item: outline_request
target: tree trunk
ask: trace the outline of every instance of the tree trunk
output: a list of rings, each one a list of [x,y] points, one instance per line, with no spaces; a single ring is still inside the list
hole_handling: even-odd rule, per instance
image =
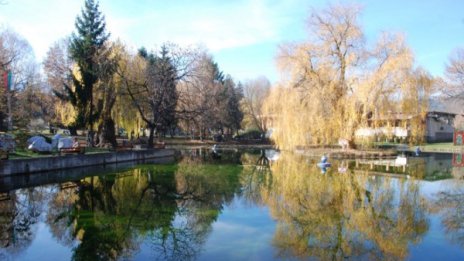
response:
[[[99,129],[99,142],[98,146],[101,147],[108,143],[114,148],[118,147],[117,146],[117,143],[115,129],[115,125],[114,121],[110,118],[106,118],[101,124],[101,126]]]
[[[155,127],[153,126],[149,126],[150,129],[148,143],[148,148],[153,148],[154,142],[154,135]]]
[[[68,128],[70,132],[71,135],[73,136],[77,136],[77,128],[73,126],[68,126]]]
[[[175,132],[174,128],[170,128],[170,134],[171,138],[174,138],[174,132]]]
[[[92,129],[88,129],[87,132],[87,147],[94,147],[94,131]]]
[[[7,125],[2,124],[5,122],[6,116],[3,112],[0,111],[0,131],[4,131],[4,132],[8,131],[7,129]]]

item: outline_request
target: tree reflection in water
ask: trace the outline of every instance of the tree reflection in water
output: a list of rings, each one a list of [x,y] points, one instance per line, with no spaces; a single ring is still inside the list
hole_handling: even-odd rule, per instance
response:
[[[434,195],[435,200],[431,206],[431,210],[440,214],[442,223],[446,231],[446,235],[450,241],[459,245],[464,248],[464,195],[463,180],[458,180],[460,181],[455,181],[455,187],[445,192],[441,192]]]
[[[44,209],[42,203],[48,195],[48,190],[44,187],[34,188],[22,189],[5,194],[0,202],[0,259],[6,259],[7,256],[13,256],[18,254],[28,248],[35,236],[40,215]]]
[[[249,202],[260,205],[263,205],[262,194],[264,190],[270,190],[272,185],[272,176],[270,166],[270,161],[267,157],[264,150],[260,150],[259,154],[255,153],[244,153],[241,158],[242,164],[245,165],[240,178],[242,189],[242,196],[246,198]]]
[[[292,256],[300,258],[315,257],[322,260],[352,258],[387,259],[404,259],[408,253],[408,244],[417,243],[428,229],[428,222],[426,216],[426,207],[419,195],[419,189],[414,181],[399,181],[399,193],[395,194],[393,181],[386,177],[380,181],[373,181],[366,175],[355,175],[351,173],[341,174],[329,171],[328,175],[320,175],[315,163],[308,164],[307,159],[293,155],[283,154],[278,162],[272,165],[272,186],[263,186],[261,191],[263,200],[269,207],[272,215],[278,223],[273,243],[277,249],[277,257],[286,258]]]
[[[47,220],[55,237],[67,246],[73,241],[69,238],[77,238],[80,242],[74,249],[73,260],[82,260],[131,258],[143,242],[148,241],[157,259],[170,260],[193,260],[200,252],[213,223],[221,211],[224,205],[231,201],[239,187],[238,176],[242,166],[231,166],[204,164],[199,165],[187,158],[175,166],[146,166],[114,176],[91,177],[77,182],[75,187],[61,190],[50,203],[50,209]]]

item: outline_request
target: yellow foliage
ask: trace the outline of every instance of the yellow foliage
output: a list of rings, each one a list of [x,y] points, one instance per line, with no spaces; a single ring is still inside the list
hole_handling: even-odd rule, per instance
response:
[[[136,135],[140,134],[140,129],[145,125],[141,118],[140,114],[132,103],[132,100],[125,89],[137,82],[137,80],[143,79],[142,75],[145,64],[138,56],[132,55],[122,43],[116,42],[113,48],[113,55],[118,56],[118,73],[112,76],[115,87],[114,91],[118,93],[115,104],[112,110],[111,114],[117,126],[124,128],[129,135],[132,133]]]
[[[57,118],[58,122],[60,122],[64,125],[66,126],[70,125],[75,122],[76,117],[77,113],[73,106],[69,103],[65,102],[57,102],[55,105],[55,114]]]
[[[412,119],[404,126],[410,130],[410,142],[417,142],[421,140],[431,83],[430,77],[425,72],[414,70],[414,59],[401,34],[383,34],[374,49],[364,47],[362,31],[357,23],[359,8],[347,6],[331,6],[327,9],[312,13],[309,27],[312,37],[309,42],[298,44],[288,44],[282,47],[277,58],[279,67],[286,75],[281,84],[273,89],[264,106],[266,115],[273,115],[273,139],[280,149],[292,149],[298,146],[317,144],[334,144],[341,138],[353,141],[356,129],[368,125],[368,120],[375,127],[379,127],[378,119],[384,119],[400,113],[408,116]]]
[[[71,103],[63,101],[57,101],[54,107],[55,111],[55,115],[56,121],[66,126],[70,126],[71,125],[76,122],[75,121],[77,116],[77,111],[73,106]],[[81,78],[80,71],[79,73],[79,69],[75,64],[72,69],[72,73],[76,79],[80,80]],[[74,91],[74,87],[73,85],[71,87]]]

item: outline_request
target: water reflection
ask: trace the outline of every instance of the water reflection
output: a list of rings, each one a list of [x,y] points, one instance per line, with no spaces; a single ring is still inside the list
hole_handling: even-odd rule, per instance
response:
[[[354,161],[355,165],[353,168],[357,170],[366,170],[372,173],[383,174],[389,174],[386,176],[407,177],[413,177],[421,180],[434,181],[452,178],[452,174],[456,167],[453,167],[451,159],[452,155],[450,154],[440,154],[422,153],[420,157],[407,157],[403,155],[400,155],[392,159],[379,159],[371,160],[359,159]]]
[[[18,191],[15,193],[3,193],[0,203],[0,246],[2,251],[0,251],[0,258],[4,258],[6,254],[15,255],[27,249],[36,235],[37,225],[41,212],[44,211],[44,207],[42,203],[48,195],[46,189],[42,188],[31,188]]]
[[[451,242],[458,244],[462,247],[464,247],[464,188],[460,187],[452,190],[448,192],[441,192],[436,195],[436,200],[433,204],[431,210],[437,212],[441,214],[441,221],[446,231],[446,235]],[[460,184],[461,187],[464,184]]]
[[[452,242],[464,248],[464,169],[463,154],[454,154],[451,161],[453,166],[452,175],[454,179],[451,185],[447,186],[445,190],[440,191],[433,195],[430,208],[432,212],[439,213],[441,217],[441,223],[445,229],[447,238]]]
[[[186,260],[195,258],[210,230],[211,223],[215,221],[224,204],[230,201],[238,187],[238,174],[240,167],[231,167],[224,171],[212,166],[191,164],[187,158],[176,166],[143,167],[115,176],[91,177],[77,182],[75,187],[60,190],[51,202],[51,210],[47,216],[47,222],[56,238],[64,244],[69,244],[72,238],[77,238],[80,242],[74,249],[73,260],[83,260],[130,258],[139,249],[142,241],[147,239],[160,260]]]
[[[350,173],[340,174],[334,171],[337,167],[329,169],[327,175],[320,175],[315,162],[308,165],[306,159],[285,154],[272,168],[273,178],[273,185],[271,190],[263,190],[263,197],[266,204],[270,207],[272,215],[278,222],[277,229],[273,242],[278,252],[278,257],[285,258],[291,256],[302,258],[310,256],[324,260],[350,258],[389,259],[405,258],[408,253],[408,244],[417,242],[428,229],[428,222],[426,216],[426,207],[422,204],[418,186],[413,182],[402,181],[398,184],[387,178],[373,180],[367,175],[354,175]],[[399,190],[394,189],[395,185],[399,185]]]
[[[146,258],[162,260],[187,260],[202,259],[212,243],[208,241],[215,232],[214,224],[220,220],[230,205],[238,199],[250,208],[265,207],[275,224],[268,244],[275,259],[394,259],[407,259],[412,257],[411,246],[420,248],[423,240],[432,229],[431,216],[436,215],[442,223],[449,242],[459,244],[464,250],[464,190],[461,183],[451,182],[452,186],[444,185],[430,196],[424,190],[432,181],[437,182],[460,171],[463,167],[454,165],[451,156],[428,155],[406,159],[406,164],[397,167],[395,162],[383,165],[386,161],[365,164],[359,161],[330,161],[333,165],[323,176],[316,164],[318,159],[310,159],[286,153],[277,154],[273,151],[242,152],[237,150],[222,150],[220,158],[214,157],[206,150],[184,151],[183,157],[177,164],[157,165],[148,164],[111,174],[76,178],[56,184],[14,190],[0,194],[0,259],[15,258],[20,259],[38,237],[38,224],[44,224],[56,242],[68,249],[73,260],[100,260],[135,259],[142,254]],[[436,249],[421,249],[421,251],[436,251]]]
[[[453,170],[452,169],[452,174],[454,178],[463,180],[464,178],[464,154],[453,154],[452,160]]]
[[[277,158],[277,152],[270,152],[266,153],[266,150],[261,150],[256,153],[244,153],[241,158],[242,164],[244,165],[244,169],[240,177],[241,181],[242,190],[242,194],[248,201],[259,205],[263,205],[262,194],[265,189],[266,190],[272,189],[272,176],[270,167],[272,162],[273,162],[272,157]]]

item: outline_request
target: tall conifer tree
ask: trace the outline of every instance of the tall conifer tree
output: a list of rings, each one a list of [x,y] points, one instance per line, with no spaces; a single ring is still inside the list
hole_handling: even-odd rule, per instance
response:
[[[65,93],[55,92],[58,97],[71,103],[77,111],[77,117],[73,125],[77,128],[85,127],[91,134],[94,123],[98,117],[98,113],[95,109],[94,98],[94,88],[99,79],[97,57],[105,49],[105,43],[109,37],[109,33],[106,32],[106,24],[103,16],[99,9],[99,4],[93,0],[86,0],[80,16],[77,17],[75,24],[76,32],[72,34],[70,41],[69,54],[72,59],[76,64],[80,75],[78,76],[71,74],[73,86],[64,86]]]

